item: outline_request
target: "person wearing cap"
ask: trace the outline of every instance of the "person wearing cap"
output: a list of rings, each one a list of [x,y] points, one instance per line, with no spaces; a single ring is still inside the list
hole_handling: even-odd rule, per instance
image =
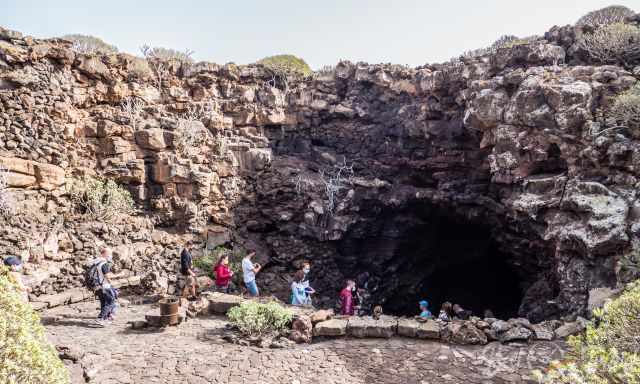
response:
[[[20,272],[22,269],[22,262],[20,258],[14,256],[10,256],[4,259],[4,265],[7,266],[10,270],[9,274],[11,275],[17,286],[23,300],[23,301],[28,302],[28,292],[30,292],[30,288],[24,285],[22,281],[22,276]]]
[[[433,318],[433,314],[429,311],[428,307],[429,303],[425,300],[421,300],[419,303],[420,313],[420,315],[416,317],[420,320],[425,320]]]

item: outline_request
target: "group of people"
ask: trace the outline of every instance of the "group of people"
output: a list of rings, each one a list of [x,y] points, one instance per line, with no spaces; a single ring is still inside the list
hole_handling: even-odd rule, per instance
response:
[[[434,318],[441,322],[448,322],[454,319],[467,320],[471,316],[472,312],[463,308],[458,304],[453,304],[450,302],[444,302],[441,307],[440,311],[437,318]],[[419,307],[420,313],[416,318],[420,320],[425,320],[434,319],[433,315],[429,309],[429,304],[427,300],[422,300],[418,303]]]
[[[316,291],[309,285],[309,274],[311,266],[309,262],[304,262],[301,269],[296,272],[291,283],[291,290],[290,303],[293,305],[311,305],[312,301],[311,296]],[[185,285],[182,292],[182,296],[191,299],[195,298],[198,287],[190,247],[186,246],[182,251],[180,256],[181,272],[185,281]],[[212,269],[215,276],[215,288],[217,292],[230,293],[235,290],[232,280],[234,273],[230,267],[229,255],[225,253],[221,255]],[[259,289],[256,282],[256,275],[262,270],[262,266],[258,263],[254,263],[253,259],[256,254],[255,250],[249,250],[248,254],[242,259],[241,265],[243,277],[243,282],[248,294],[253,297],[259,296]]]
[[[196,275],[193,265],[193,258],[191,254],[191,249],[188,245],[183,248],[180,254],[181,273],[185,281],[185,285],[182,292],[182,296],[191,299],[195,299],[198,286]],[[229,293],[235,289],[232,280],[234,273],[230,267],[229,254],[223,253],[219,258],[212,268],[215,275],[215,289],[220,292]],[[263,267],[258,263],[254,263],[253,258],[257,252],[250,250],[247,255],[243,258],[241,264],[243,275],[243,281],[249,295],[255,297],[259,296],[259,290],[256,281],[256,274],[260,272]]]
[[[94,292],[100,303],[100,312],[96,321],[99,326],[108,325],[113,319],[117,308],[118,290],[111,285],[110,279],[118,278],[118,274],[112,273],[113,258],[110,250],[106,247],[101,249],[98,257],[86,265],[85,280],[85,286]],[[363,314],[357,309],[362,308],[368,279],[368,275],[358,278],[362,287],[358,287],[355,280],[349,279],[340,293],[338,302],[340,314],[350,316]],[[290,305],[312,306],[312,296],[315,292],[309,283],[310,262],[304,261],[300,269],[294,274],[291,284]],[[180,254],[180,270],[185,282],[182,292],[182,296],[188,299],[195,299],[197,295],[197,275],[194,269],[190,246],[185,246]],[[227,293],[235,292],[235,287],[232,281],[234,274],[230,266],[229,255],[225,253],[220,256],[213,268],[215,276],[215,287],[217,291]],[[250,250],[241,263],[244,284],[249,295],[253,297],[259,296],[259,290],[256,281],[256,275],[263,269],[260,264],[252,261],[257,252]],[[472,312],[462,308],[459,304],[444,302],[436,319],[445,322],[455,319],[468,319]],[[22,262],[19,258],[12,256],[4,259],[4,264],[9,267],[22,295],[26,297],[29,289],[22,284],[20,273]],[[418,303],[419,309],[419,315],[415,317],[420,320],[435,319],[429,308],[429,304],[426,300],[422,300]]]

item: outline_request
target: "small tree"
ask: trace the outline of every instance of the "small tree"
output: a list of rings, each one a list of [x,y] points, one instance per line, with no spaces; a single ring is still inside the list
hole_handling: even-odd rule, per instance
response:
[[[70,34],[62,37],[64,39],[72,41],[73,44],[72,49],[77,52],[84,54],[107,54],[118,53],[118,48],[105,42],[101,39],[97,37],[88,35],[76,34]]]
[[[179,118],[178,125],[176,132],[176,148],[184,155],[190,155],[194,153],[195,149],[205,143],[210,134],[210,133],[204,126],[201,121],[204,118],[208,116],[209,110],[206,105],[198,106],[193,105],[188,107],[187,111]]]
[[[302,59],[292,55],[278,55],[267,57],[258,61],[258,64],[262,64],[269,73],[271,77],[271,79],[265,82],[265,86],[279,88],[286,96],[289,92],[291,79],[299,78],[313,74],[313,72],[306,62]]]
[[[133,97],[129,97],[122,103],[121,107],[123,111],[127,116],[129,120],[129,123],[132,127],[135,132],[138,128],[137,123],[139,122],[144,105],[143,100]]]
[[[0,215],[6,218],[12,216],[15,212],[15,200],[13,196],[8,189],[8,170],[0,165]]]
[[[590,33],[582,34],[578,42],[579,46],[587,52],[591,58],[598,62],[605,64],[621,64],[627,67],[632,66],[635,61],[640,60],[640,28],[629,24],[619,23],[614,23],[599,27]]]
[[[345,160],[342,164],[337,164],[331,169],[320,171],[320,176],[325,188],[325,194],[326,200],[325,204],[328,212],[332,214],[337,204],[340,191],[346,188],[344,181],[350,179],[353,175],[353,165],[347,165]]]
[[[589,26],[593,27],[601,25],[605,25],[624,22],[626,18],[635,14],[634,11],[624,6],[617,5],[613,5],[601,9],[590,12],[580,18],[575,25],[580,26]]]
[[[617,122],[617,123],[630,129],[632,132],[640,134],[640,82],[627,91],[617,96],[613,105],[610,110],[611,115]]]
[[[71,198],[77,205],[81,209],[83,213],[93,220],[106,221],[114,221],[121,215],[127,215],[133,212],[134,205],[132,197],[128,191],[111,180],[106,181],[91,177],[85,177],[81,179],[76,179],[71,182],[69,186],[68,192]]]

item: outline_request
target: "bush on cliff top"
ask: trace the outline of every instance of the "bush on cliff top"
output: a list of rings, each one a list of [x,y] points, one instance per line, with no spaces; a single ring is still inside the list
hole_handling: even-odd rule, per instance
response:
[[[79,53],[88,54],[105,54],[118,53],[118,48],[105,42],[101,39],[97,37],[88,35],[76,34],[70,34],[62,37],[73,42],[73,50]]]
[[[0,383],[14,384],[65,384],[70,382],[68,371],[64,366],[55,349],[47,340],[38,315],[29,304],[23,301],[14,281],[6,267],[0,264]]]
[[[614,5],[590,12],[581,17],[577,22],[576,25],[581,26],[592,26],[604,25],[622,22],[628,17],[635,15],[634,11],[624,6],[617,5]]]
[[[619,64],[629,68],[633,66],[640,58],[640,28],[632,25],[619,22],[598,27],[592,32],[583,34],[579,37],[578,44],[596,62],[604,64]]]
[[[306,76],[312,74],[313,72],[307,63],[301,58],[287,54],[283,54],[266,57],[258,61],[259,64],[262,64],[269,69],[287,72],[291,74],[300,74]]]
[[[570,337],[568,341],[570,349],[567,359],[561,362],[553,362],[545,373],[539,372],[534,372],[541,383],[592,384],[592,383],[603,384],[615,383],[636,384],[640,383],[640,280],[629,286],[621,296],[605,305],[601,310],[594,311],[595,322],[588,325],[584,335]]]
[[[227,314],[232,324],[236,326],[242,333],[248,336],[258,336],[271,333],[279,333],[285,331],[293,319],[293,313],[289,310],[276,302],[262,303],[254,301],[246,301],[239,305],[230,309]]]

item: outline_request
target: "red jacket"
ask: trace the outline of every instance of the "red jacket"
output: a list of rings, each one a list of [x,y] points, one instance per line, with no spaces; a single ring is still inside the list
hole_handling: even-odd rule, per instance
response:
[[[221,264],[220,264],[215,267],[214,271],[216,276],[215,284],[219,287],[226,287],[231,279],[232,275],[232,273],[228,266]]]
[[[354,315],[354,311],[352,291],[348,286],[342,290],[340,294],[341,304],[341,314],[350,316]]]

